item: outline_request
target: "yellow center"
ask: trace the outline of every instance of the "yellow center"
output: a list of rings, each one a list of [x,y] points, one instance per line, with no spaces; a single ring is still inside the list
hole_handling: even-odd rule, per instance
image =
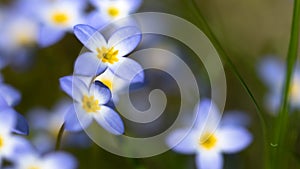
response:
[[[207,133],[203,135],[202,135],[200,139],[199,140],[199,145],[204,148],[208,150],[213,149],[211,148],[215,147],[216,143],[217,143],[217,139],[215,135],[211,133]]]
[[[67,24],[68,20],[69,22],[69,17],[66,13],[62,12],[56,12],[58,13],[54,13],[52,16],[52,19],[54,23],[59,25],[63,25]]]
[[[112,81],[108,79],[101,79],[100,81],[111,90],[112,90],[113,86]]]
[[[42,169],[40,167],[36,166],[31,166],[27,169]]]
[[[112,64],[119,61],[119,58],[118,60],[117,56],[119,52],[119,51],[114,49],[114,47],[108,48],[102,47],[101,49],[99,48],[96,49],[98,53],[97,57],[103,62],[105,63],[109,62],[108,63]]]
[[[118,8],[111,6],[113,7],[109,7],[107,11],[109,15],[110,16],[114,18],[118,16],[119,16],[120,12]]]
[[[0,136],[0,147],[1,149],[4,145],[4,140],[2,136]]]
[[[293,82],[291,86],[291,98],[294,99],[300,98],[300,83],[298,82]]]
[[[99,101],[95,99],[94,100],[94,96],[90,96],[90,97],[85,95],[84,97],[83,95],[82,102],[82,106],[84,110],[88,113],[96,112],[96,111],[100,110]]]

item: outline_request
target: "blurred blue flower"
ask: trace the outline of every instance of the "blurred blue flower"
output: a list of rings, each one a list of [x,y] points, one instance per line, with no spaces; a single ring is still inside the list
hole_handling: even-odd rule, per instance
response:
[[[108,43],[102,34],[92,27],[88,25],[78,25],[74,27],[74,32],[77,37],[91,52],[87,52],[78,57],[75,63],[74,73],[79,75],[94,76],[98,75],[105,71],[108,68],[115,74],[121,78],[129,81],[133,80],[133,82],[140,82],[144,80],[144,75],[142,67],[135,61],[129,58],[124,57],[135,49],[141,40],[141,33],[139,29],[135,27],[130,26],[121,28],[111,35],[108,41]]]
[[[14,164],[14,168],[19,169],[76,169],[77,167],[77,162],[75,158],[67,153],[61,152],[50,153],[43,156],[40,155],[36,152],[32,150],[23,154],[22,157],[18,158],[17,159]]]
[[[282,94],[281,94],[283,87],[285,79],[285,73],[286,71],[284,63],[278,59],[274,58],[276,57],[266,56],[259,64],[258,71],[261,78],[268,88],[268,93],[265,98],[266,107],[270,110],[272,114],[276,114],[278,111],[280,105],[281,99]],[[297,65],[294,71],[294,75],[292,78],[292,80],[290,88],[291,91],[290,100],[291,107],[294,109],[300,109],[300,66],[298,65]]]
[[[13,109],[0,107],[0,165],[1,168],[2,159],[4,158],[11,161],[14,161],[16,157],[20,155],[21,152],[27,150],[31,148],[29,142],[25,139],[21,137],[13,135],[12,134],[13,131],[17,121],[16,122],[17,115]],[[0,104],[2,105],[4,100],[0,99]]]
[[[16,122],[13,131],[18,134],[28,135],[29,131],[29,128],[26,119],[20,114],[15,111],[12,107],[19,103],[21,96],[19,92],[17,90],[10,86],[6,84],[2,83],[0,83],[0,109],[7,112],[15,114],[17,122],[16,120]]]
[[[141,5],[142,4],[142,0],[100,0],[102,1],[96,0],[90,0],[92,4],[96,9],[96,10],[91,12],[88,17],[87,22],[90,25],[98,29],[100,28],[111,21],[115,19],[119,19],[120,18],[125,17],[130,14],[136,12]]]
[[[37,12],[38,19],[42,24],[40,29],[39,34],[38,44],[43,47],[49,46],[57,42],[64,37],[65,33],[72,30],[72,29],[76,24],[85,23],[83,19],[84,12],[86,5],[86,0],[67,0],[53,1],[45,0],[39,3],[38,3],[36,8]]]
[[[36,108],[32,110],[28,113],[28,119],[30,124],[31,130],[34,135],[32,139],[33,144],[37,147],[38,151],[43,153],[48,152],[54,148],[56,139],[59,131],[64,122],[64,118],[69,109],[72,102],[66,99],[62,99],[54,106],[53,110],[46,110],[42,108]],[[62,145],[69,146],[71,145],[76,146],[85,146],[89,145],[89,141],[88,137],[83,137],[84,134],[80,133],[75,133],[77,138],[82,137],[82,139],[72,139],[73,135],[68,134],[63,137],[62,143],[66,143]]]
[[[169,147],[173,148],[174,151],[181,153],[187,154],[191,154],[196,153],[196,164],[199,169],[221,169],[223,166],[223,160],[222,153],[235,153],[240,151],[244,149],[251,143],[252,139],[251,135],[244,127],[236,125],[228,125],[220,126],[219,124],[221,117],[220,113],[218,109],[211,100],[202,100],[196,108],[197,113],[197,118],[195,124],[191,130],[185,129],[178,129],[171,133],[167,139],[167,143]]]
[[[61,77],[60,82],[61,88],[69,95],[73,98],[74,102],[70,109],[65,118],[65,129],[71,131],[79,131],[88,127],[92,122],[94,118],[97,123],[112,134],[119,135],[124,133],[124,125],[120,117],[114,110],[104,104],[108,103],[111,98],[111,93],[108,88],[101,83],[97,81],[92,83],[88,86],[80,77],[74,76],[66,76],[62,78]]]

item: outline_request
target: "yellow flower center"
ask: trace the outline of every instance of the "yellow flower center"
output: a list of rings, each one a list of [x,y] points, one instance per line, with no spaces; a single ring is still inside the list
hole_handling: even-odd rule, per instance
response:
[[[291,98],[294,99],[300,98],[300,82],[296,81],[294,81],[291,86]]]
[[[117,56],[119,52],[119,51],[114,49],[114,47],[108,48],[102,47],[101,49],[99,48],[96,49],[98,53],[97,57],[103,62],[105,63],[109,62],[108,63],[112,64],[119,61],[119,58],[118,60]]]
[[[95,99],[94,100],[94,96],[90,96],[90,97],[85,95],[84,97],[83,95],[82,102],[82,106],[84,110],[88,113],[96,112],[96,111],[100,110],[99,101]]]
[[[118,8],[111,6],[113,7],[109,7],[107,11],[109,15],[110,16],[114,18],[118,16],[119,16],[120,12]]]
[[[100,81],[111,90],[112,90],[113,86],[112,81],[108,79],[101,79]]]
[[[211,133],[207,133],[203,135],[202,135],[200,139],[199,140],[199,145],[208,150],[213,149],[211,148],[215,147],[216,143],[217,143],[217,139],[215,135]]]
[[[4,145],[4,139],[1,135],[0,137],[0,147],[1,149]]]
[[[42,169],[40,167],[36,166],[31,166],[27,169]]]
[[[69,22],[69,17],[66,13],[62,12],[57,12],[52,15],[52,19],[54,23],[59,25],[63,25],[67,24],[68,20]]]

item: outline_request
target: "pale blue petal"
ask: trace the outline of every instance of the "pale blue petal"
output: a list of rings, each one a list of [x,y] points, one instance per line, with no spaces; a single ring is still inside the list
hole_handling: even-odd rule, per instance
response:
[[[0,95],[0,108],[3,109],[10,106],[8,104],[4,97]]]
[[[97,52],[97,48],[102,48],[100,47],[106,46],[106,41],[102,34],[99,32],[94,28],[88,25],[84,24],[79,24],[74,27],[74,33],[81,43],[90,50],[94,52]]]
[[[129,27],[124,27],[119,29],[109,38],[108,42],[108,46],[113,47],[117,50],[119,50],[118,54],[120,58],[121,57],[124,56],[130,53],[137,47],[141,40],[142,36],[141,32],[137,27],[127,26]]]
[[[133,13],[137,11],[140,6],[141,6],[143,1],[141,0],[132,0],[127,2],[130,4],[128,4],[130,7],[129,11],[131,12],[129,13]]]
[[[259,74],[263,81],[269,86],[273,88],[279,87],[282,86],[282,82],[284,81],[285,68],[284,64],[274,57],[266,57],[259,63],[259,67],[258,68]]]
[[[0,130],[6,132],[11,132],[16,124],[16,115],[14,111],[12,111],[12,109],[8,107],[6,108],[1,108],[0,111]]]
[[[96,76],[100,74],[106,70],[107,66],[101,62],[100,61],[94,53],[86,52],[88,53],[84,53],[77,58],[75,64],[74,70],[74,74],[78,75],[89,76]]]
[[[40,29],[38,40],[38,44],[42,47],[47,47],[54,44],[59,41],[64,37],[65,33],[65,31],[64,30],[54,29],[56,28],[47,27],[45,26]]]
[[[143,82],[144,80],[144,73],[143,69],[141,65],[135,61],[129,58],[124,58],[110,66],[112,72],[121,78],[125,80],[130,81],[133,83]]]
[[[115,135],[122,135],[124,132],[124,125],[122,120],[118,114],[112,109],[106,106],[103,106],[102,104],[100,111],[94,116],[96,121],[100,125],[109,132]]]
[[[110,21],[106,19],[108,18],[103,17],[101,13],[98,11],[92,11],[94,12],[89,13],[86,18],[87,22],[87,25],[89,25],[98,30]]]
[[[168,147],[172,148],[174,151],[185,154],[192,154],[196,152],[197,148],[197,143],[195,135],[193,131],[190,131],[186,129],[178,129],[180,130],[176,130],[169,135],[166,140]]]
[[[220,139],[219,145],[222,151],[226,153],[235,153],[240,151],[246,148],[252,141],[252,136],[246,129],[239,127],[224,127],[220,129],[219,130],[219,141]]]
[[[29,153],[33,151],[34,149],[31,144],[28,140],[22,137],[17,136],[13,136],[12,140],[12,144],[11,144],[13,148],[11,150],[13,151],[9,152],[8,157],[9,158],[12,160],[15,160],[17,158],[22,158],[23,155]]]
[[[280,107],[281,99],[281,93],[279,89],[278,91],[274,91],[270,93],[268,93],[265,97],[265,102],[266,106],[270,112],[271,114],[276,115],[278,112]]]
[[[24,117],[24,116],[16,112],[15,112],[17,120],[15,128],[14,127],[13,132],[17,133],[15,134],[28,135],[29,133],[29,127],[27,121]],[[14,111],[13,108],[12,111]]]
[[[85,114],[85,112],[76,105],[76,111],[74,105],[72,105],[67,113],[65,117],[65,130],[68,131],[77,132],[75,131],[80,131],[86,128],[91,124],[93,119],[92,117]]]
[[[200,152],[200,153],[196,155],[196,164],[198,169],[222,169],[223,167],[223,158],[221,153],[212,151],[213,152]]]
[[[73,97],[72,94],[72,82],[73,76],[63,76],[65,77],[61,77],[59,80],[61,89],[72,98]]]
[[[9,85],[1,84],[0,87],[0,95],[5,99],[8,104],[8,105],[13,106],[17,105],[20,102],[21,98],[21,94],[16,89]]]
[[[54,152],[56,153],[51,153],[45,156],[44,158],[45,162],[44,160],[46,166],[51,166],[51,169],[76,169],[77,167],[77,163],[75,158],[70,155],[66,153],[60,152]]]
[[[112,95],[111,94],[110,90],[102,83],[98,81],[94,82],[91,86],[90,91],[89,90],[90,95],[93,95],[99,102],[99,104],[105,104],[110,100]]]

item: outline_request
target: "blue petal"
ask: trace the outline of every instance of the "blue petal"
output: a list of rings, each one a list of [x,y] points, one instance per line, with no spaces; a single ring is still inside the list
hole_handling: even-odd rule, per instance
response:
[[[60,168],[67,169],[73,169],[77,168],[77,163],[75,159],[75,158],[68,154],[61,152],[57,152],[55,153],[51,153],[47,155],[43,158],[46,160],[44,161],[46,166],[51,166],[51,168],[56,169],[62,169]]]
[[[133,60],[129,58],[123,58],[123,59],[116,63],[115,63],[112,65],[110,67],[114,74],[125,80],[130,81],[133,83],[143,82],[144,80],[144,74],[143,69],[140,64]]]
[[[16,112],[17,120],[17,122],[15,128],[14,127],[13,132],[18,133],[16,134],[27,135],[29,134],[29,127],[26,119],[20,114]]]
[[[118,114],[112,109],[106,106],[103,106],[102,104],[100,111],[96,113],[95,118],[95,119],[99,125],[100,125],[109,132],[115,135],[122,135],[124,132],[124,125],[122,120]]]
[[[197,168],[202,169],[222,169],[223,167],[223,158],[221,153],[213,151],[209,152],[202,152],[196,155],[196,162]]]
[[[0,95],[0,109],[3,109],[9,107],[8,103],[7,102],[4,97]]]
[[[5,99],[8,104],[8,105],[13,106],[17,105],[20,101],[21,99],[21,95],[16,89],[9,85],[1,84],[0,87],[0,95]]]
[[[11,132],[16,124],[16,115],[15,111],[12,111],[14,110],[8,107],[6,108],[1,108],[0,111],[0,127],[1,131],[10,132]]]
[[[65,76],[59,79],[61,89],[72,98],[72,82],[73,76]]]
[[[65,117],[65,127],[66,131],[71,131],[75,132],[80,131],[86,128],[91,124],[93,119],[92,118],[91,116],[86,115],[80,107],[80,106],[76,104],[74,106],[72,103],[72,105],[67,113]],[[76,110],[75,108],[76,105]]]
[[[78,57],[75,63],[74,72],[74,74],[78,75],[89,76],[96,76],[102,73],[106,70],[107,66],[101,62],[100,61],[97,57],[96,54],[88,52],[83,54]]]
[[[110,90],[102,83],[98,81],[97,81],[92,84],[89,92],[91,96],[92,95],[96,97],[94,98],[99,100],[99,104],[105,104],[110,100],[112,96]]]
[[[100,33],[94,28],[88,25],[84,24],[79,24],[74,27],[74,33],[75,35],[79,40],[82,44],[90,50],[96,52],[96,49],[100,47],[101,48],[102,46],[106,46],[106,41],[104,37],[103,37],[101,33]]]
[[[103,17],[99,11],[94,11],[89,14],[88,15],[86,18],[87,18],[86,21],[87,19],[87,24],[93,27],[94,28],[99,29],[109,22],[109,20],[108,20],[104,17]]]
[[[108,46],[113,47],[115,47],[115,49],[119,50],[118,55],[119,53],[119,57],[124,56],[128,54],[134,50],[137,47],[141,40],[142,36],[141,32],[137,27],[127,26],[129,27],[125,27],[121,28],[114,33],[110,38],[108,42]]]
[[[38,44],[42,47],[47,47],[54,44],[60,40],[62,39],[65,34],[65,31],[49,27],[42,27],[39,33]]]
[[[179,129],[181,130],[176,130],[173,132],[168,136],[166,141],[169,147],[173,149],[174,151],[185,154],[192,154],[196,152],[197,148],[195,135],[193,131],[190,131],[186,129]]]

